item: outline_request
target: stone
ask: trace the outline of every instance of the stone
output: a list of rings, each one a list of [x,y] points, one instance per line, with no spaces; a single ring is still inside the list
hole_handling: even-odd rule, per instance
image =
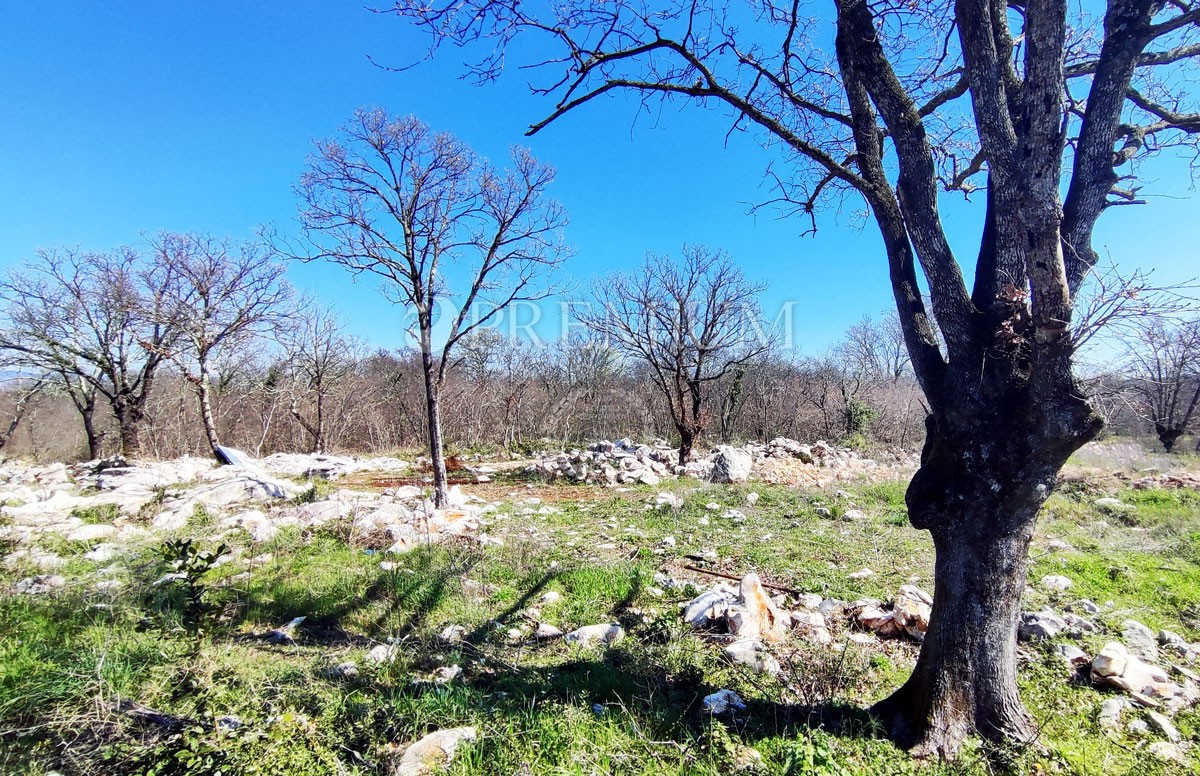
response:
[[[1042,589],[1054,592],[1062,592],[1072,587],[1073,583],[1069,578],[1059,575],[1047,575],[1040,580],[1039,585]]]
[[[96,546],[90,551],[83,556],[87,560],[99,563],[105,563],[113,559],[121,549],[120,545],[112,543],[101,543]]]
[[[1157,640],[1160,646],[1187,646],[1186,640],[1180,635],[1168,630],[1159,630],[1157,636]]]
[[[441,644],[452,645],[457,644],[462,642],[467,632],[466,628],[459,625],[452,624],[446,626],[438,635],[437,639]]]
[[[19,580],[14,587],[14,591],[19,594],[36,595],[47,594],[66,585],[66,579],[60,575],[36,575]]]
[[[866,519],[866,515],[864,511],[859,509],[847,509],[842,514],[842,520],[849,521],[861,521]]]
[[[848,575],[848,578],[854,580],[861,580],[866,579],[875,575],[874,571],[868,568],[864,568]]]
[[[1124,708],[1126,703],[1123,699],[1117,698],[1107,698],[1101,704],[1097,716],[1097,723],[1100,727],[1111,728],[1115,728],[1119,727],[1121,714]]]
[[[326,669],[322,672],[326,677],[337,679],[348,679],[355,678],[359,676],[358,668],[356,663],[352,661],[348,661]]]
[[[734,483],[746,481],[749,477],[753,462],[752,455],[744,450],[728,446],[718,446],[716,454],[713,458],[713,466],[709,481],[716,483]]]
[[[699,627],[709,627],[724,616],[728,606],[736,601],[736,594],[727,585],[718,585],[713,588],[701,594],[686,604],[683,613],[683,619],[694,626]],[[668,589],[672,589],[671,585],[664,585]]]
[[[1148,661],[1154,661],[1158,659],[1158,642],[1155,633],[1145,625],[1135,620],[1126,620],[1121,624],[1123,640],[1129,652],[1139,658]]]
[[[1103,511],[1115,513],[1122,513],[1135,510],[1133,506],[1125,503],[1116,498],[1108,497],[1102,497],[1093,501],[1093,505]]]
[[[1147,751],[1153,755],[1163,760],[1174,762],[1181,764],[1186,764],[1186,755],[1182,749],[1177,744],[1166,741],[1160,741],[1149,744]]]
[[[1071,613],[1065,613],[1062,618],[1065,624],[1068,635],[1074,636],[1078,637],[1089,633],[1093,633],[1097,630],[1096,626],[1092,621]]]
[[[1106,678],[1111,677],[1120,677],[1124,672],[1129,660],[1128,652],[1123,645],[1111,641],[1104,647],[1093,661],[1091,670],[1093,675]]]
[[[393,771],[393,776],[424,776],[441,770],[451,762],[459,746],[463,743],[477,741],[477,732],[475,727],[460,727],[433,732],[406,748],[398,764]]]
[[[561,594],[556,591],[547,591],[541,598],[541,602],[544,604],[551,604],[555,603],[561,599]]]
[[[617,623],[606,623],[581,627],[565,635],[565,640],[570,644],[587,647],[602,644],[606,646],[613,646],[625,637],[625,630]]]
[[[1101,611],[1100,606],[1087,599],[1082,599],[1066,607],[1070,611],[1075,611],[1082,612],[1089,615],[1098,615]]]
[[[1160,732],[1172,743],[1177,743],[1181,741],[1181,736],[1178,730],[1168,718],[1159,712],[1152,710],[1148,710],[1144,713],[1152,728],[1156,729]]]
[[[370,650],[366,656],[367,660],[373,663],[380,664],[393,663],[398,655],[398,648],[394,645],[378,645]]]
[[[117,533],[117,529],[114,525],[96,524],[83,524],[68,533],[66,537],[69,541],[89,542],[112,537]]]
[[[1018,639],[1024,641],[1036,641],[1052,639],[1058,635],[1066,626],[1065,620],[1050,612],[1026,612],[1021,614],[1021,621],[1018,625]]]
[[[563,636],[563,631],[556,627],[545,623],[539,623],[534,634],[535,638],[539,640],[552,640]]]
[[[1075,645],[1067,644],[1056,644],[1054,647],[1054,652],[1059,658],[1072,667],[1076,667],[1087,664],[1090,660],[1084,651]]]
[[[755,639],[740,639],[726,646],[724,650],[725,657],[735,664],[746,666],[757,672],[777,675],[782,670],[778,661],[766,651],[761,642]]]
[[[438,684],[446,684],[451,682],[462,674],[463,670],[458,664],[447,666],[443,666],[434,671],[432,678],[433,683]]]
[[[702,709],[706,714],[719,715],[732,711],[742,711],[746,710],[746,704],[736,692],[728,689],[722,689],[704,697],[702,703]]]
[[[756,573],[751,573],[744,576],[740,582],[738,602],[741,608],[727,613],[731,626],[730,631],[739,638],[761,638],[767,641],[781,641],[786,634],[790,622],[785,621],[783,613],[767,594]]]
[[[761,496],[757,492],[753,492],[753,491],[746,494],[745,499],[746,504],[751,507],[755,506]]]

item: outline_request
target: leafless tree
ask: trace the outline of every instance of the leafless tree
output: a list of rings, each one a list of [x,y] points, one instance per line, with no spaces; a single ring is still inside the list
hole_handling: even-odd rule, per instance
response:
[[[1152,423],[1156,434],[1166,452],[1172,452],[1178,439],[1186,433],[1200,404],[1200,318],[1180,323],[1160,316],[1141,319],[1137,327],[1137,336],[1129,341],[1127,351],[1128,371],[1137,395],[1140,414]]]
[[[1072,305],[1097,256],[1091,242],[1096,221],[1113,206],[1143,201],[1136,176],[1138,159],[1172,146],[1196,149],[1200,120],[1185,69],[1200,56],[1200,6],[1193,0],[1106,0],[1103,15],[1074,19],[1067,0],[960,0],[930,3],[837,1],[830,9],[765,0],[748,9],[704,0],[685,0],[656,9],[631,0],[529,4],[513,0],[398,1],[394,12],[426,27],[436,43],[483,44],[473,74],[488,81],[512,60],[545,77],[534,88],[554,105],[531,132],[550,126],[560,117],[621,91],[652,100],[685,100],[726,111],[734,130],[752,132],[781,158],[773,168],[781,208],[814,228],[819,205],[864,202],[880,231],[898,315],[915,374],[929,403],[925,455],[906,495],[911,522],[931,532],[936,551],[935,607],[918,663],[906,685],[872,709],[897,741],[921,754],[953,754],[972,730],[992,740],[1030,741],[1035,729],[1019,698],[1016,680],[1016,628],[1036,517],[1066,458],[1102,428],[1073,373]],[[967,194],[985,188],[982,238],[969,288],[941,221],[939,189]],[[918,261],[931,294],[927,305],[917,278]]]
[[[31,377],[17,377],[6,380],[10,387],[5,392],[11,400],[11,408],[7,423],[0,424],[0,450],[3,450],[13,436],[30,407],[32,401],[44,392],[51,383],[51,376],[44,374]],[[0,361],[0,367],[5,366]]]
[[[163,297],[176,281],[172,267],[147,264],[133,248],[121,248],[111,252],[82,253],[72,250],[40,252],[36,259],[0,282],[0,302],[4,307],[0,335],[0,349],[14,365],[41,374],[55,375],[83,418],[91,458],[99,457],[105,432],[97,426],[95,413],[101,399],[109,405],[118,427],[121,454],[132,455],[140,452],[142,423],[156,374],[178,333],[176,323],[162,314]]]
[[[282,320],[293,291],[283,279],[284,268],[264,246],[248,242],[238,243],[205,235],[164,233],[155,240],[155,263],[176,273],[177,279],[165,292],[162,308],[164,316],[178,327],[180,335],[176,346],[164,351],[185,374],[197,397],[205,438],[215,458],[223,460],[214,406],[214,367],[223,359],[233,357],[255,337],[268,331]]]
[[[679,465],[685,464],[707,424],[707,386],[771,349],[773,341],[763,326],[758,300],[763,286],[749,283],[727,254],[699,246],[685,246],[680,260],[649,254],[638,272],[612,275],[593,285],[593,304],[575,306],[578,319],[624,354],[649,366],[654,384],[667,405],[671,420],[680,438]]]
[[[353,374],[362,349],[361,343],[346,334],[344,325],[332,308],[323,308],[310,301],[296,314],[292,316],[292,324],[283,330],[280,337],[292,375],[294,383],[288,411],[311,437],[310,452],[325,453],[327,446],[327,403],[332,392]],[[310,415],[306,416],[301,403],[310,398],[312,407]]]
[[[837,349],[837,355],[847,370],[870,381],[897,383],[908,372],[910,361],[898,317],[893,310],[884,312],[878,322],[868,314],[848,329],[842,342]]]
[[[301,224],[312,248],[303,258],[333,261],[356,274],[371,273],[383,279],[383,292],[414,315],[424,375],[428,431],[436,506],[446,506],[447,488],[439,403],[453,348],[465,336],[495,319],[514,303],[543,299],[550,291],[540,281],[567,256],[560,232],[567,222],[562,208],[546,196],[555,173],[519,147],[512,151],[511,168],[502,172],[476,156],[465,144],[448,134],[436,134],[418,119],[389,117],[384,111],[363,109],[344,127],[340,139],[320,142],[298,187]],[[447,334],[435,344],[434,326],[444,307],[448,314]],[[462,293],[454,294],[448,277],[465,276]]]

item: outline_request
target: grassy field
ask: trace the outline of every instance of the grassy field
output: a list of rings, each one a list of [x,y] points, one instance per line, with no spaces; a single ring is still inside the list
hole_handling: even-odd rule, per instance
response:
[[[730,488],[683,480],[629,491],[528,482],[516,477],[488,486],[488,498],[504,499],[485,531],[503,544],[464,540],[390,557],[384,541],[335,529],[289,531],[258,545],[242,532],[220,536],[201,513],[185,533],[203,551],[225,541],[241,553],[196,575],[196,598],[189,604],[185,581],[156,582],[171,570],[158,539],[108,562],[86,560],[91,544],[46,540],[46,549],[68,558],[65,587],[43,596],[0,593],[0,773],[290,774],[386,773],[396,750],[434,729],[475,724],[480,740],[463,748],[449,774],[722,774],[993,773],[1149,774],[1190,772],[1145,751],[1155,735],[1102,730],[1094,719],[1105,692],[1074,682],[1048,645],[1022,645],[1022,694],[1042,730],[1038,746],[1022,752],[996,751],[972,743],[956,763],[917,762],[889,744],[862,709],[900,684],[915,661],[917,645],[902,641],[851,643],[843,623],[834,631],[836,649],[792,640],[775,651],[785,669],[779,680],[727,664],[717,646],[681,624],[678,605],[718,580],[685,567],[698,565],[739,576],[753,569],[771,583],[849,601],[867,595],[887,600],[907,581],[931,589],[932,548],[926,535],[907,526],[901,482],[845,484],[846,495],[752,484]],[[1111,477],[1074,478],[1048,501],[1034,548],[1031,580],[1058,573],[1075,580],[1069,592],[1049,594],[1032,586],[1027,610],[1088,598],[1102,605],[1100,632],[1073,642],[1092,655],[1130,618],[1200,641],[1200,494],[1190,490],[1132,491]],[[629,635],[614,647],[589,649],[531,639],[535,618],[562,629],[619,620]],[[745,712],[716,718],[701,711],[702,696],[721,688],[735,689],[749,704]],[[1193,708],[1173,720],[1186,740],[1200,738],[1200,714]],[[35,572],[19,563],[1,565],[0,590]],[[168,715],[157,724],[116,710],[123,701]],[[1134,509],[1114,515],[1092,506],[1099,495],[1115,495]],[[267,638],[270,631],[302,615],[292,641]],[[365,656],[380,645],[394,645],[392,662],[373,664]],[[437,638],[450,624],[464,628],[461,642],[447,644]],[[437,669],[457,665],[463,673],[447,683],[435,682]],[[660,491],[678,496],[683,506],[660,508],[653,502]],[[692,584],[665,590],[659,572]],[[866,519],[840,520],[852,501]],[[731,507],[747,515],[744,523],[721,517]],[[1050,539],[1066,541],[1073,549],[1049,552]],[[859,581],[848,576],[865,567],[876,573]],[[334,668],[355,660],[357,673]]]

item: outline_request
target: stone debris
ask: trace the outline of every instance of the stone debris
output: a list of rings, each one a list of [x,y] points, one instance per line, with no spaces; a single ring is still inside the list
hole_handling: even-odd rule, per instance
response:
[[[1200,698],[1200,691],[1195,682],[1185,677],[1182,683],[1171,682],[1163,668],[1145,662],[1134,655],[1122,644],[1110,641],[1091,663],[1091,675],[1093,683],[1122,690],[1141,705],[1173,713],[1196,703]]]
[[[664,478],[675,476],[675,463],[678,458],[678,451],[671,448],[640,445],[627,438],[615,441],[604,441],[591,445],[585,450],[575,449],[544,458],[526,468],[526,473],[539,473],[554,478],[562,477],[575,482],[624,485],[640,482],[652,486],[658,484]]]
[[[1159,741],[1150,744],[1147,748],[1147,751],[1160,759],[1181,764],[1186,764],[1186,754],[1177,744],[1166,741]]]
[[[399,652],[397,645],[385,644],[381,644],[373,648],[367,653],[366,658],[368,661],[380,665],[394,662],[398,656]]]
[[[777,659],[770,654],[758,639],[739,639],[725,647],[724,652],[726,658],[736,665],[743,665],[757,672],[778,675],[782,669]]]
[[[14,586],[14,593],[30,595],[44,595],[62,587],[67,583],[62,575],[37,575],[19,580]]]
[[[1119,514],[1134,511],[1135,507],[1125,503],[1116,498],[1108,497],[1094,499],[1093,505],[1102,511]]]
[[[719,715],[734,711],[744,711],[747,707],[742,698],[734,691],[727,689],[722,689],[704,697],[702,703],[702,709],[706,714]]]
[[[476,727],[460,727],[436,731],[429,734],[406,748],[399,762],[393,770],[393,776],[424,776],[444,769],[452,760],[459,746],[465,742],[474,742],[478,737]]]
[[[1040,580],[1039,585],[1042,589],[1053,592],[1062,592],[1072,587],[1073,583],[1069,578],[1059,575],[1047,575]]]
[[[721,582],[683,606],[683,619],[694,626],[728,633],[739,639],[761,640],[771,642],[781,641],[791,626],[791,615],[783,611],[767,594],[756,574],[751,573],[742,578],[737,591]]]
[[[562,630],[552,625],[545,623],[539,623],[534,633],[535,639],[543,641],[557,639],[564,635]]]
[[[890,609],[885,608],[882,603],[873,599],[866,599],[850,604],[847,608],[851,614],[852,621],[864,630],[883,638],[891,638],[906,635],[918,641],[922,641],[927,630],[932,609],[932,596],[914,585],[905,585],[900,588]]]
[[[1181,741],[1181,736],[1178,730],[1168,718],[1161,713],[1148,709],[1145,713],[1150,726],[1163,734],[1171,743],[1177,743]]]
[[[1018,639],[1022,641],[1040,641],[1053,639],[1061,633],[1067,626],[1066,621],[1051,611],[1044,610],[1040,612],[1023,612],[1018,627]]]
[[[1158,661],[1158,641],[1155,633],[1149,627],[1135,620],[1124,620],[1121,625],[1123,642],[1129,652],[1138,658],[1150,662]]]
[[[1097,716],[1097,722],[1099,726],[1114,729],[1119,727],[1121,714],[1126,704],[1125,700],[1118,698],[1107,698],[1101,704]]]
[[[613,646],[625,637],[625,630],[617,623],[604,623],[579,628],[565,635],[566,642],[575,645],[586,647],[598,645]]]

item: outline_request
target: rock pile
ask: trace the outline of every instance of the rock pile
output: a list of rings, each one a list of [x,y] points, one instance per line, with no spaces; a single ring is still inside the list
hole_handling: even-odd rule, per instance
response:
[[[1196,703],[1200,698],[1200,689],[1192,679],[1184,676],[1180,682],[1171,681],[1166,671],[1135,656],[1121,643],[1109,642],[1091,663],[1091,674],[1093,683],[1118,689],[1129,695],[1131,699],[1148,708],[1160,708],[1168,712],[1173,713]]]
[[[880,602],[870,599],[853,603],[845,607],[851,616],[853,622],[863,629],[873,633],[882,638],[892,638],[906,635],[918,641],[922,641],[928,627],[933,599],[930,594],[912,585],[903,585],[900,589],[890,609],[886,609]]]
[[[638,482],[654,486],[663,478],[673,476],[677,473],[674,465],[678,455],[677,451],[666,447],[655,447],[637,444],[626,438],[615,441],[604,441],[591,445],[585,450],[573,450],[544,458],[526,469],[526,473],[538,473],[556,478],[563,477],[579,483],[628,484]]]

